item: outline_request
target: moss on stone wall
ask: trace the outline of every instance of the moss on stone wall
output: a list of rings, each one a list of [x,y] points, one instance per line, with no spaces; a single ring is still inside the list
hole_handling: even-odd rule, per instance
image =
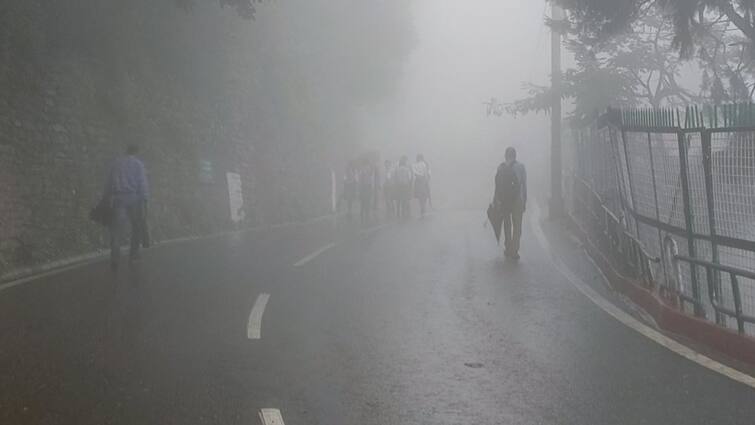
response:
[[[334,64],[323,51],[309,58],[323,44],[306,34],[320,30],[303,24],[299,15],[291,16],[299,8],[311,15],[334,12],[297,0],[259,16],[256,22],[241,19],[233,12],[201,1],[188,13],[170,0],[71,0],[64,2],[29,0],[0,6],[0,276],[11,270],[83,254],[106,246],[104,231],[88,220],[88,212],[98,199],[109,162],[129,143],[140,144],[152,187],[150,220],[156,240],[220,231],[231,227],[225,172],[237,172],[242,175],[246,212],[245,226],[300,219],[324,213],[329,209],[330,169],[339,167],[354,145],[354,105],[368,100],[338,81],[359,79],[346,60]],[[201,181],[201,161],[212,163],[212,181]],[[396,49],[395,58],[402,58],[406,50]],[[363,75],[365,81],[380,80],[374,76]],[[371,72],[381,68],[376,65],[366,69]],[[398,68],[390,62],[385,69]]]

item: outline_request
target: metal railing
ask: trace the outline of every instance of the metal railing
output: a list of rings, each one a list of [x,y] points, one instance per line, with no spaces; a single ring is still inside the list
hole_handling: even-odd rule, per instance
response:
[[[572,131],[573,136],[567,146],[573,153],[573,186],[567,192],[573,194],[573,215],[584,224],[590,236],[624,273],[678,301],[680,309],[750,335],[755,335],[755,323],[748,319],[755,317],[755,174],[755,105],[732,105],[723,107],[688,108],[684,110],[611,110],[590,128]]]
[[[603,203],[599,195],[584,180],[574,179],[575,193],[575,204],[578,214],[585,218],[582,222],[589,236],[600,250],[608,256],[624,275],[640,280],[647,287],[652,287],[655,281],[652,264],[660,264],[661,259],[647,252],[640,241],[629,232],[625,230],[621,220]]]
[[[737,329],[742,335],[746,332],[745,327],[745,323],[755,324],[755,317],[744,313],[742,303],[742,299],[739,281],[740,276],[755,281],[755,273],[748,271],[686,256],[680,255],[675,255],[674,261],[682,261],[697,266],[703,267],[706,273],[709,301],[718,314],[726,315],[735,319],[737,323]],[[720,280],[716,277],[721,273],[725,273],[729,275],[729,280],[733,296],[734,308],[732,309],[725,306],[716,290],[721,285]]]

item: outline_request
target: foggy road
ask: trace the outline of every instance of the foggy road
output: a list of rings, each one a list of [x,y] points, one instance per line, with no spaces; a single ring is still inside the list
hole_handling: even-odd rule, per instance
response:
[[[444,211],[422,219],[361,229],[341,223],[337,232],[329,220],[156,247],[146,252],[142,262],[114,277],[102,262],[12,287],[0,293],[0,424],[258,424],[260,409],[279,409],[286,424],[581,424],[748,424],[755,416],[755,392],[741,384],[684,359],[619,323],[578,292],[555,267],[532,229],[538,225],[530,214],[526,219],[521,263],[504,262],[480,211]],[[564,251],[565,263],[586,262],[581,253]],[[546,230],[549,236],[560,240],[563,236]]]

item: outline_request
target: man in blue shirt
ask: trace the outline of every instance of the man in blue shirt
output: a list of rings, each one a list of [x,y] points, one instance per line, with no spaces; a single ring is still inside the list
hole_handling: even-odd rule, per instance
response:
[[[109,200],[112,210],[112,218],[110,226],[111,264],[112,271],[117,271],[120,259],[120,250],[125,231],[126,221],[130,222],[131,229],[130,252],[130,258],[131,262],[140,260],[139,248],[144,241],[146,232],[145,223],[146,204],[148,197],[148,185],[144,163],[136,157],[138,150],[138,146],[132,145],[127,148],[125,155],[115,160],[110,170],[104,190],[104,197]]]

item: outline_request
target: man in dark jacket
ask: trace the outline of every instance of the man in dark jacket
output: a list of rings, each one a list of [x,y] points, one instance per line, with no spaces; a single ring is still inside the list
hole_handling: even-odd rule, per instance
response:
[[[506,161],[499,166],[497,172],[495,180],[495,190],[494,201],[496,205],[503,212],[503,232],[505,240],[505,249],[504,253],[507,258],[520,259],[519,253],[523,214],[526,209],[527,194],[526,173],[525,166],[516,160],[516,150],[512,147],[506,148],[505,157]]]
[[[139,250],[146,232],[145,221],[146,204],[148,197],[148,185],[144,163],[136,157],[138,150],[138,146],[132,145],[127,148],[125,155],[115,160],[108,175],[104,190],[104,198],[110,202],[112,210],[112,219],[110,225],[111,268],[117,272],[120,260],[120,249],[125,233],[126,221],[130,222],[131,229],[130,252],[130,260],[134,262],[140,259]]]

